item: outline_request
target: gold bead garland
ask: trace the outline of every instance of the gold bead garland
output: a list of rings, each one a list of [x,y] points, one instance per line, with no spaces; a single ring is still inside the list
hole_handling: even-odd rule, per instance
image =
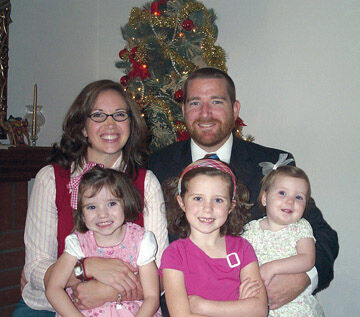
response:
[[[152,78],[144,79],[143,83],[140,79],[141,88],[136,88],[135,82],[128,87],[127,92],[138,104],[140,109],[144,110],[145,105],[160,109],[166,116],[171,129],[175,136],[176,132],[186,133],[186,128],[184,124],[174,117],[171,108],[174,103],[174,97],[167,92],[173,93],[178,90],[186,74],[190,73],[201,67],[208,66],[218,68],[226,72],[225,59],[226,58],[224,50],[219,46],[215,46],[216,39],[212,22],[212,18],[203,4],[197,1],[185,1],[175,0],[170,0],[167,4],[167,9],[160,12],[156,16],[151,12],[150,7],[142,8],[133,7],[130,13],[129,20],[125,27],[139,31],[139,24],[149,25],[153,34],[152,40],[158,41],[162,55],[171,62],[172,68],[169,72],[175,74],[178,79],[171,79],[171,75],[164,74],[165,78],[169,77],[169,83],[162,83],[160,89],[160,94],[155,96],[151,85],[159,84],[158,74],[155,74],[153,66],[148,62],[151,61],[152,48],[147,46],[146,40],[140,35],[136,38],[130,34],[127,38],[129,50],[137,47],[135,54],[131,56],[140,64],[145,64],[151,73]],[[200,46],[194,49],[190,46],[189,58],[181,55],[176,49],[183,41],[188,41],[187,37],[193,36],[194,33],[201,38]],[[196,12],[200,12],[204,15],[203,25],[197,25],[189,30],[184,30],[182,26],[184,20],[189,19],[190,15]],[[120,58],[125,61],[130,61],[129,57],[132,52],[126,52]],[[170,29],[171,40],[169,40],[166,29]],[[166,100],[171,98],[171,102],[167,104]]]

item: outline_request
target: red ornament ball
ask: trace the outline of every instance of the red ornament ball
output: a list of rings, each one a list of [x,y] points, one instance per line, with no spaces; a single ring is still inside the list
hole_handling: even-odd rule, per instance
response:
[[[174,95],[174,98],[176,102],[180,103],[184,101],[184,94],[183,90],[179,89],[181,90],[176,91]]]
[[[124,60],[126,55],[129,53],[127,49],[122,49],[121,51],[120,49],[119,55],[120,59]]]
[[[129,77],[126,75],[124,76],[122,76],[120,80],[121,85],[125,87],[126,86],[127,86],[129,81]]]
[[[185,19],[182,24],[183,29],[187,31],[191,31],[193,29],[194,25],[193,21],[190,19]]]

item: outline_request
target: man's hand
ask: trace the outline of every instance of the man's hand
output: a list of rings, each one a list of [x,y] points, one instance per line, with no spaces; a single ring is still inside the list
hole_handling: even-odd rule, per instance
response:
[[[275,275],[271,282],[266,288],[268,296],[269,305],[270,309],[276,309],[286,304],[296,298],[300,294],[304,291],[307,286],[310,285],[310,279],[306,273],[300,273],[298,274],[285,274]]]

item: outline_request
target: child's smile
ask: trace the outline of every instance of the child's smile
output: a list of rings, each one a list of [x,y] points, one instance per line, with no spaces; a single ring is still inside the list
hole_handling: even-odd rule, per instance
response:
[[[122,226],[124,222],[124,213],[122,201],[112,195],[111,191],[104,187],[92,197],[92,192],[91,188],[85,191],[82,201],[84,221],[88,229],[93,231],[96,240],[99,245],[105,247],[117,244],[122,241],[123,233]]]
[[[101,222],[97,223],[97,226],[102,227],[102,228],[105,227],[111,226],[114,222],[112,221],[104,221],[106,222]]]
[[[306,205],[306,195],[308,190],[308,186],[305,180],[298,178],[282,175],[278,175],[270,187],[268,191],[263,194],[262,199],[262,203],[266,208],[267,220],[270,227],[275,230],[279,230],[289,224],[297,222],[303,215]]]
[[[198,218],[200,222],[209,223],[213,223],[211,222],[215,221],[215,218],[208,218],[200,217]]]
[[[185,212],[188,221],[191,227],[191,235],[199,233],[204,234],[219,234],[220,227],[225,223],[231,210],[232,203],[229,191],[229,186],[222,176],[197,175],[189,181],[186,193],[183,200],[179,197],[179,201],[180,205]]]

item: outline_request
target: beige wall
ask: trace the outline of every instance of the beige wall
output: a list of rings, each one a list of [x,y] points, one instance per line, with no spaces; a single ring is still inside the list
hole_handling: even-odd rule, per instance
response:
[[[323,0],[315,1],[286,0],[254,1],[233,0],[221,1],[209,0],[202,2],[209,8],[214,8],[218,18],[219,36],[218,43],[227,51],[229,72],[237,85],[238,97],[242,104],[241,116],[248,126],[244,131],[255,136],[258,143],[287,150],[295,155],[298,165],[306,170],[312,182],[313,194],[327,221],[338,231],[341,249],[335,265],[335,279],[327,290],[321,292],[319,297],[328,316],[357,316],[360,308],[357,298],[359,293],[359,225],[360,185],[358,167],[360,160],[359,108],[360,92],[360,13],[358,1]],[[39,145],[48,145],[58,140],[61,130],[60,126],[67,108],[84,85],[93,80],[103,78],[117,80],[123,75],[114,66],[118,52],[125,44],[121,37],[120,26],[126,23],[132,6],[140,6],[146,1],[132,0],[61,0],[12,0],[12,22],[10,30],[8,113],[23,116],[25,105],[31,103],[34,83],[38,82],[38,101],[45,106],[46,125],[40,133]]]

